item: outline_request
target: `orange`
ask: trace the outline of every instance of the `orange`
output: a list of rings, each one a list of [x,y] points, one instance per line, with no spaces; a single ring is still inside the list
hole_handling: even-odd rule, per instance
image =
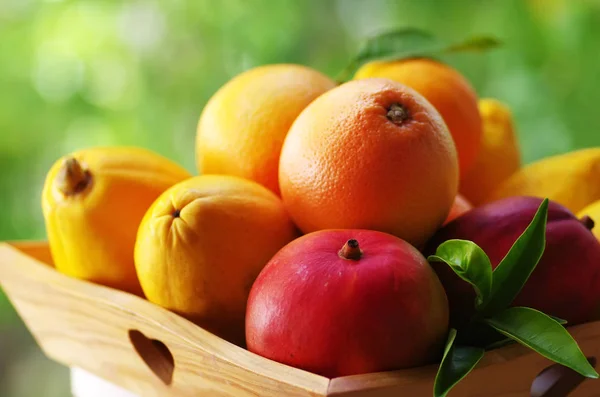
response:
[[[356,73],[353,79],[360,79],[372,77],[388,78],[409,86],[421,94],[439,111],[452,135],[457,150],[461,177],[465,175],[472,167],[479,152],[482,131],[481,126],[481,119],[477,104],[478,96],[468,80],[455,69],[443,63],[429,59],[410,59],[398,61],[376,61],[364,64]]]
[[[147,211],[139,227],[135,248],[135,266],[143,290],[148,300],[184,316],[218,335],[235,343],[242,344],[244,336],[244,321],[246,302],[251,286],[263,267],[279,249],[296,237],[296,230],[285,210],[282,202],[275,194],[257,183],[237,177],[217,175],[204,175],[188,179],[173,186],[162,194]]]
[[[452,221],[463,214],[467,212],[473,208],[472,204],[461,195],[457,194],[448,216],[444,223],[444,225]]]
[[[335,86],[334,82],[326,76],[315,70],[304,66],[289,64],[278,64],[258,67],[240,74],[220,88],[208,102],[201,114],[197,128],[196,150],[197,166],[201,174],[225,174],[243,177],[258,182],[278,194],[278,165],[281,146],[291,124],[301,111],[316,97]]]
[[[521,168],[521,155],[511,110],[503,103],[493,98],[485,98],[480,100],[478,104],[483,123],[482,147],[474,165],[470,171],[460,180],[459,191],[475,205],[479,205],[501,184]]]
[[[328,228],[371,229],[393,234],[415,245],[423,243],[446,219],[457,192],[458,170],[456,151],[450,134],[436,109],[417,92],[403,85],[387,79],[367,79],[351,81],[341,85],[320,96],[302,112],[291,127],[282,149],[279,174],[282,198],[292,218],[304,233]]]

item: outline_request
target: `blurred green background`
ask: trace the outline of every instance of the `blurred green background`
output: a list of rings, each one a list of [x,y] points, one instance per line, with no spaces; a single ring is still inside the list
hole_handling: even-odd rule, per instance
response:
[[[512,108],[525,162],[579,148],[600,145],[600,50],[600,1],[551,0],[421,1],[348,0],[328,1],[319,0],[137,1],[70,1],[0,0],[0,185],[5,194],[0,195],[0,240],[45,238],[39,198],[45,173],[58,157],[75,149],[93,145],[126,144],[147,147],[176,160],[194,172],[193,143],[197,119],[208,98],[231,77],[251,67],[269,63],[303,63],[334,76],[343,68],[364,37],[389,28],[406,26],[419,27],[457,41],[473,34],[493,34],[505,42],[502,48],[483,54],[462,54],[448,60],[469,78],[480,96],[499,98]],[[68,370],[45,359],[8,301],[0,291],[0,397],[69,396]]]

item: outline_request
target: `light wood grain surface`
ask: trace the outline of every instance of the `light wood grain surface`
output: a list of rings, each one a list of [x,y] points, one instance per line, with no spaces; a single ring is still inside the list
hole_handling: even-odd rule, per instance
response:
[[[67,277],[44,265],[8,244],[0,244],[0,283],[40,346],[49,357],[63,364],[82,368],[142,396],[317,396],[326,394],[329,379],[298,370],[264,359],[221,339],[172,313],[133,295]],[[129,330],[138,331],[150,339],[158,339],[167,346],[175,359],[171,385],[165,385],[142,360],[132,345]],[[32,249],[39,254],[42,247]]]
[[[266,396],[323,396],[370,397],[431,396],[437,365],[400,371],[337,378],[332,380],[267,360],[219,338],[184,319],[136,296],[62,275],[49,266],[51,259],[46,243],[0,243],[0,285],[5,291],[41,347],[50,358],[69,366],[79,367],[142,396]],[[487,353],[477,368],[451,392],[450,396],[511,397],[529,396],[532,381],[551,362],[521,346],[514,344]],[[600,359],[600,322],[568,328],[586,355]],[[578,397],[600,396],[600,380],[586,380],[569,396]]]
[[[477,367],[451,391],[450,396],[513,397],[529,396],[533,380],[545,368],[554,363],[517,344],[513,344],[487,353]],[[364,375],[333,379],[329,388],[329,396],[360,397],[431,396],[437,364],[429,367],[375,374]],[[570,332],[575,337],[587,357],[594,356],[600,358],[600,323],[594,323],[570,328]],[[585,379],[569,396],[576,397],[600,397],[600,380]]]

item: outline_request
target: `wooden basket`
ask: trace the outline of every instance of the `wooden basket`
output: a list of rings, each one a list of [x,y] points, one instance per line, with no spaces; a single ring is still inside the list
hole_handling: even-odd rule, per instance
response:
[[[175,314],[134,295],[68,277],[54,270],[46,242],[20,242],[16,243],[0,243],[0,284],[40,346],[48,357],[67,366],[79,367],[141,396],[236,396],[350,396],[354,397],[413,396],[431,396],[437,365],[406,370],[329,379],[268,360],[223,340]],[[516,343],[487,353],[475,370],[453,389],[449,396],[595,396],[600,396],[600,381],[584,379],[572,371],[551,362]],[[600,321],[568,328],[584,352],[595,365],[595,357],[600,357]]]

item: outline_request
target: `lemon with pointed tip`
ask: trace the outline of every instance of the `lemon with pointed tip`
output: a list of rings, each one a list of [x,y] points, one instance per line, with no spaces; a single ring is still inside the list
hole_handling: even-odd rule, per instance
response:
[[[600,183],[597,182],[600,177],[600,147],[591,147],[547,157],[526,165],[520,169],[499,185],[483,202],[490,202],[511,196],[526,195],[540,197],[546,197],[563,205],[576,214],[586,206],[600,199]]]
[[[135,271],[133,255],[137,229],[147,209],[162,192],[171,186],[191,176],[188,171],[165,157],[146,149],[131,147],[94,147],[71,153],[57,160],[48,172],[42,192],[42,207],[50,250],[57,270],[70,276],[137,294],[142,293]]]
[[[592,232],[600,242],[600,199],[582,209],[577,215],[581,219],[585,221],[589,225]],[[589,220],[586,220],[585,217],[589,217]]]

